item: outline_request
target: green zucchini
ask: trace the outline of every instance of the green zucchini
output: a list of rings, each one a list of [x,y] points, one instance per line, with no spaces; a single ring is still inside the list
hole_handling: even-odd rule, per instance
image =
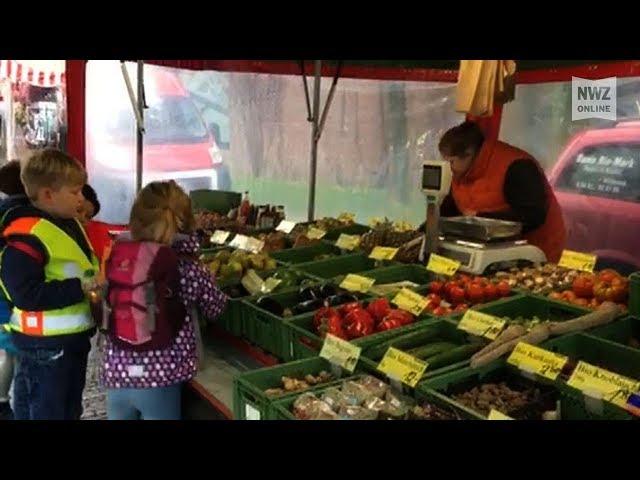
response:
[[[435,342],[405,352],[414,357],[419,359],[423,359],[434,356],[441,353],[448,351],[456,347],[458,345],[448,342]]]
[[[457,347],[424,359],[428,364],[427,369],[430,371],[464,361],[470,358],[475,352],[479,351],[482,347],[482,343],[472,343]]]
[[[374,360],[379,360],[385,355],[389,347],[393,346],[393,347],[401,350],[405,350],[417,347],[422,345],[440,334],[440,328],[434,327],[402,335],[396,336],[390,339],[367,349],[365,353],[365,356]]]

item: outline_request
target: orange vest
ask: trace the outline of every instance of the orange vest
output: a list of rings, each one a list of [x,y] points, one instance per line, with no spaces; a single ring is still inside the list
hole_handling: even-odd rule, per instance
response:
[[[530,159],[542,170],[535,159],[522,150],[502,142],[495,142],[485,141],[471,168],[463,178],[453,181],[451,190],[454,201],[460,211],[475,211],[480,217],[483,213],[504,212],[510,208],[504,196],[503,187],[507,171],[513,162],[520,159]],[[525,240],[543,250],[549,262],[558,262],[566,241],[566,230],[560,206],[543,172],[547,196],[547,213],[545,223],[538,228],[524,235]]]

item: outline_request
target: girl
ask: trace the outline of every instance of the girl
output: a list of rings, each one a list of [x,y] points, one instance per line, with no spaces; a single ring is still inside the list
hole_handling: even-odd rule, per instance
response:
[[[177,276],[173,279],[168,275],[167,285],[173,285],[178,297],[183,318],[171,328],[162,328],[158,319],[156,335],[167,337],[159,345],[167,345],[162,348],[145,348],[145,344],[126,343],[120,340],[128,335],[138,335],[140,330],[126,329],[115,335],[112,330],[105,336],[102,381],[107,390],[107,415],[110,420],[132,420],[137,419],[180,420],[182,384],[193,378],[197,370],[197,337],[199,328],[192,312],[197,308],[209,319],[215,319],[225,309],[226,297],[215,284],[214,279],[208,270],[196,260],[199,247],[194,231],[195,223],[192,212],[190,198],[174,181],[149,183],[139,194],[134,203],[130,218],[131,239],[135,242],[155,242],[146,245],[170,244],[177,255]],[[114,278],[127,262],[118,263],[120,242],[127,240],[119,238],[107,265],[107,279]],[[154,262],[163,256],[168,260],[172,251],[165,249],[159,253]],[[111,285],[106,299],[113,300],[113,289]],[[169,321],[175,321],[175,315],[168,315]],[[134,265],[133,270],[138,271],[142,266]],[[173,307],[166,307],[173,313],[177,310]]]

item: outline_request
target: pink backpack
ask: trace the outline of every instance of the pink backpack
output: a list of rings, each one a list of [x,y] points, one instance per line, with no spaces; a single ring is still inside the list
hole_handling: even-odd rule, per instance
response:
[[[106,266],[107,289],[103,306],[103,329],[111,336],[114,341],[124,348],[141,351],[167,348],[172,344],[178,331],[185,319],[186,312],[178,294],[179,284],[178,255],[169,247],[158,243],[118,240],[114,246]]]

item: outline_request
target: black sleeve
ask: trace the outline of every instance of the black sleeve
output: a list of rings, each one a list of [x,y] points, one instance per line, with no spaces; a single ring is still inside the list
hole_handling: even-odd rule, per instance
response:
[[[506,200],[511,208],[505,212],[479,212],[478,216],[521,222],[523,226],[523,234],[540,227],[545,222],[548,206],[544,175],[534,163],[527,159],[514,161],[507,171],[503,188]]]

